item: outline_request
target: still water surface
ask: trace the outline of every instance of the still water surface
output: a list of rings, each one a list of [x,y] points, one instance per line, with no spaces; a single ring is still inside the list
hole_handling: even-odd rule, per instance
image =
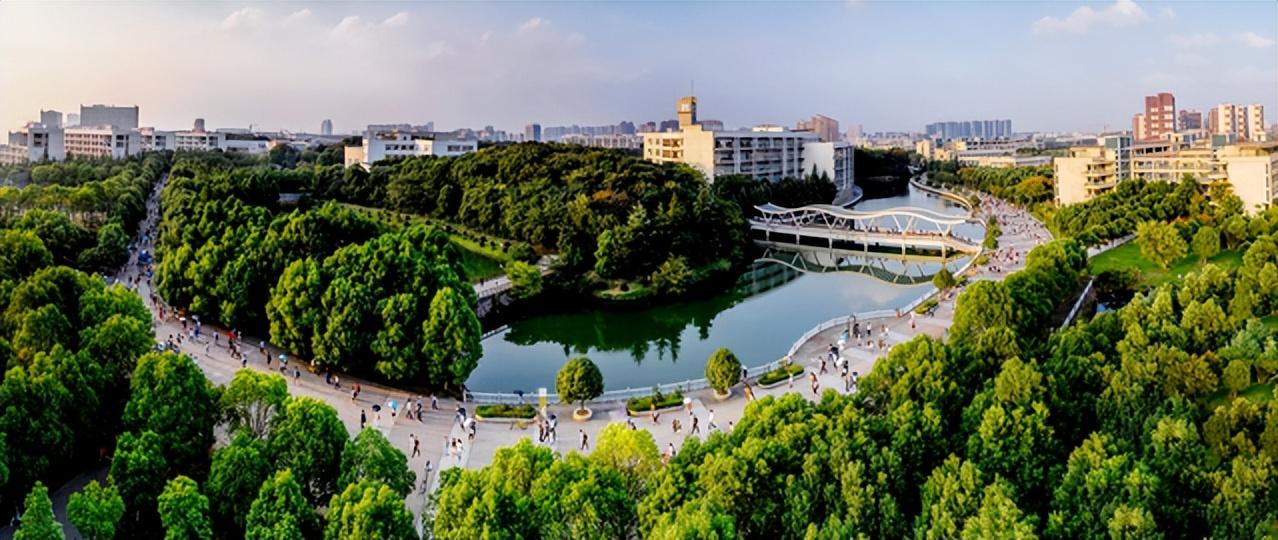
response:
[[[732,349],[746,366],[759,365],[782,357],[799,336],[821,322],[850,313],[899,308],[918,297],[928,288],[927,278],[939,269],[940,262],[907,264],[891,259],[872,261],[883,270],[909,276],[916,284],[892,284],[872,276],[852,271],[804,273],[777,262],[758,261],[740,277],[735,288],[712,296],[645,308],[601,308],[535,315],[511,323],[507,328],[483,341],[484,355],[466,385],[476,392],[535,392],[541,386],[554,393],[554,375],[568,357],[584,354],[592,359],[603,373],[606,389],[642,388],[703,377],[705,360],[718,346]],[[918,206],[962,215],[966,211],[947,201],[913,189],[908,194],[858,203],[856,210],[874,210],[900,206]],[[830,262],[840,258],[819,252],[806,252],[809,261]],[[963,225],[956,233],[980,238],[979,227]],[[953,272],[967,263],[962,257],[946,262]]]

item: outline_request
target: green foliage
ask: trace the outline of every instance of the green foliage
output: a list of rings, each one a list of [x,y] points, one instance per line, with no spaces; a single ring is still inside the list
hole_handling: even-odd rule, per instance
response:
[[[22,230],[0,230],[0,281],[19,281],[26,278],[40,269],[51,265],[53,260],[51,254],[42,241],[34,232]]]
[[[1138,225],[1136,232],[1136,241],[1140,248],[1143,255],[1165,269],[1172,263],[1181,259],[1186,255],[1187,247],[1185,242],[1173,224],[1161,222],[1145,222]]]
[[[92,479],[81,491],[71,494],[67,504],[67,515],[69,520],[76,528],[80,535],[88,540],[110,540],[115,538],[117,527],[125,511],[124,502],[116,487],[111,484],[105,486]]]
[[[40,482],[36,482],[32,489],[25,498],[22,515],[22,523],[14,533],[13,540],[61,540],[65,538],[61,525],[56,521],[47,488]]]
[[[165,540],[188,540],[195,539],[208,540],[212,538],[212,531],[208,515],[208,499],[201,493],[195,481],[185,476],[179,476],[168,482],[158,499],[158,510],[165,533]]]
[[[415,481],[414,474],[408,469],[406,456],[392,445],[378,429],[365,428],[352,440],[347,443],[341,455],[340,475],[337,480],[338,485],[349,485],[367,481],[373,481],[388,487],[403,497],[412,491]]]
[[[1190,179],[1179,183],[1137,180],[1120,182],[1114,190],[1084,202],[1063,207],[1053,215],[1048,225],[1058,237],[1071,237],[1086,245],[1097,245],[1135,232],[1139,223],[1150,221],[1166,221],[1189,215],[1199,190],[1196,180]]]
[[[788,364],[780,366],[762,374],[757,380],[758,384],[762,386],[766,386],[781,382],[800,375],[805,371],[801,365],[795,364]]]
[[[262,372],[252,369],[242,369],[237,371],[230,382],[222,391],[219,398],[221,410],[229,419],[229,427],[232,432],[243,432],[259,439],[265,438],[273,420],[280,412],[288,395],[287,381],[279,374]]]
[[[562,366],[556,376],[556,390],[561,401],[565,403],[578,402],[584,407],[584,402],[596,398],[604,392],[604,384],[602,375],[595,364],[588,357],[580,356],[571,359]]]
[[[518,299],[526,299],[534,297],[541,293],[543,287],[541,270],[537,267],[521,261],[515,260],[506,265],[506,274],[511,283],[511,294]]]
[[[117,487],[127,509],[132,509],[131,521],[145,523],[153,521],[157,498],[164,487],[164,480],[169,469],[165,456],[161,437],[150,431],[145,431],[137,435],[126,432],[120,436],[111,462],[110,475],[111,483]]]
[[[216,419],[210,412],[216,410],[212,388],[203,373],[190,357],[173,352],[147,353],[139,359],[131,381],[131,396],[124,410],[123,422],[126,429],[136,432],[152,432],[160,437],[163,454],[171,470],[181,473],[193,473],[204,470],[209,461],[209,450],[214,440],[213,429]],[[206,411],[202,414],[193,414],[193,411]]]
[[[725,393],[733,386],[739,382],[741,373],[741,364],[736,355],[726,348],[719,348],[713,352],[706,362],[705,375],[711,386],[717,392],[721,394]]]
[[[422,332],[425,338],[422,352],[428,356],[429,364],[428,369],[434,381],[459,386],[463,383],[477,364],[482,353],[480,342],[482,330],[467,299],[473,297],[472,288],[456,289],[446,286],[435,294],[429,306],[429,318],[423,323]]]
[[[1019,205],[1031,205],[1051,200],[1054,193],[1053,169],[1049,166],[1030,166],[1009,168],[987,167],[963,167],[955,174],[943,171],[932,173],[930,180],[945,186],[961,186],[985,192]]]
[[[263,481],[270,477],[272,471],[270,463],[264,453],[264,443],[242,431],[227,446],[216,451],[213,458],[205,488],[211,502],[211,519],[216,530],[228,537],[238,537],[244,534],[246,517]]]
[[[275,473],[262,484],[245,519],[246,524],[244,537],[248,540],[298,540],[315,537],[318,530],[318,523],[314,511],[302,494],[301,487],[288,469]]]
[[[285,403],[283,410],[278,416],[267,440],[267,455],[277,470],[288,468],[292,471],[308,500],[313,504],[320,504],[335,492],[337,479],[340,471],[341,457],[349,437],[346,429],[331,406],[310,397],[291,396]]]
[[[932,282],[934,286],[941,290],[947,290],[956,286],[958,282],[946,266],[943,265],[933,277]]]
[[[514,405],[496,404],[491,405],[478,405],[475,409],[475,413],[478,417],[485,418],[506,418],[533,419],[537,414],[536,408],[529,404]]]
[[[810,175],[802,178],[785,178],[776,182],[765,179],[756,179],[750,175],[733,175],[717,176],[713,185],[715,194],[736,204],[743,216],[756,214],[755,206],[771,203],[784,207],[799,207],[811,204],[828,204],[835,199],[837,187],[827,179]]]
[[[658,388],[650,395],[631,398],[627,401],[627,410],[642,414],[652,409],[655,404],[655,409],[664,409],[682,405],[684,397],[682,392],[676,389],[673,393],[663,394]]]
[[[695,280],[695,276],[683,257],[674,257],[662,263],[650,276],[650,281],[659,293],[670,296],[675,296],[685,293]]]
[[[1221,251],[1220,233],[1214,227],[1208,226],[1203,226],[1194,235],[1192,241],[1192,246],[1193,252],[1201,260],[1205,260],[1215,256]]]
[[[348,485],[341,494],[334,496],[328,506],[327,521],[323,536],[325,540],[357,539],[414,540],[418,538],[413,525],[413,517],[404,505],[402,497],[389,487],[374,481],[366,481]]]

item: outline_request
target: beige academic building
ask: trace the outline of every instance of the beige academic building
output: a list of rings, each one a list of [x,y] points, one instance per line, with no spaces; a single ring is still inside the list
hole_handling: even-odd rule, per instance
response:
[[[1133,145],[1127,136],[1101,137],[1098,145],[1071,148],[1069,156],[1054,159],[1056,202],[1062,206],[1085,201],[1113,189],[1120,182],[1131,179],[1177,182],[1187,173],[1204,185],[1220,181],[1227,181],[1249,211],[1272,204],[1278,191],[1278,142],[1221,144],[1215,145],[1205,140],[1192,145],[1164,141]]]

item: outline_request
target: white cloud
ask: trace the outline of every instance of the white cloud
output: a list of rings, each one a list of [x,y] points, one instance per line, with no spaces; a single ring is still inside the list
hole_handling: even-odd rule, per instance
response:
[[[343,18],[331,31],[334,36],[341,37],[353,37],[360,32],[369,28],[371,25],[363,20],[360,16],[352,15]]]
[[[244,8],[233,12],[224,19],[220,25],[223,30],[231,31],[248,30],[255,28],[259,25],[263,15],[262,10],[257,8]]]
[[[549,22],[539,17],[533,17],[519,26],[518,32],[523,33],[528,33],[533,32],[549,24]]]
[[[396,27],[405,26],[409,21],[409,14],[406,12],[399,12],[385,19],[382,23],[383,26],[390,27]]]
[[[1097,26],[1124,27],[1146,22],[1150,18],[1143,9],[1132,0],[1117,0],[1112,4],[1099,11],[1087,6],[1080,7],[1064,18],[1049,16],[1042,17],[1033,23],[1032,27],[1034,34],[1049,35],[1061,33],[1082,34],[1086,33]]]
[[[1248,31],[1237,35],[1236,39],[1248,46],[1254,48],[1267,48],[1272,46],[1275,44],[1275,40],[1261,36],[1253,32]]]
[[[1176,17],[1176,13],[1174,9],[1170,7],[1165,7],[1160,10],[1160,15],[1164,18],[1169,19],[1173,19]]]
[[[1208,32],[1209,33],[1188,34],[1190,35],[1174,34],[1167,37],[1168,43],[1181,48],[1200,48],[1212,46],[1219,43],[1220,39],[1216,34]]]
[[[1175,55],[1174,58],[1176,64],[1186,67],[1199,67],[1207,65],[1208,63],[1206,58],[1200,54],[1188,52],[1180,52]]]
[[[288,15],[282,22],[283,26],[289,27],[307,22],[313,18],[313,13],[308,8],[304,8]]]

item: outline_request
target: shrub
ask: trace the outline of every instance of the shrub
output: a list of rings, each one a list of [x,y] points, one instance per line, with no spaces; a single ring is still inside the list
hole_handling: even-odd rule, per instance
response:
[[[536,408],[530,404],[511,405],[499,404],[481,405],[477,406],[475,412],[478,417],[485,418],[510,418],[531,419],[535,417],[537,413]]]
[[[674,407],[682,404],[684,397],[681,391],[677,390],[669,394],[663,394],[658,388],[654,388],[654,393],[650,395],[632,398],[627,401],[627,410],[639,413],[650,410],[655,403],[655,409],[662,409]]]
[[[740,380],[741,364],[737,357],[728,348],[719,348],[708,358],[705,369],[705,375],[711,386],[718,394],[723,394]]]
[[[792,375],[798,376],[804,372],[804,368],[797,364],[788,364],[769,371],[760,376],[758,380],[758,385],[769,385],[786,380]]]

